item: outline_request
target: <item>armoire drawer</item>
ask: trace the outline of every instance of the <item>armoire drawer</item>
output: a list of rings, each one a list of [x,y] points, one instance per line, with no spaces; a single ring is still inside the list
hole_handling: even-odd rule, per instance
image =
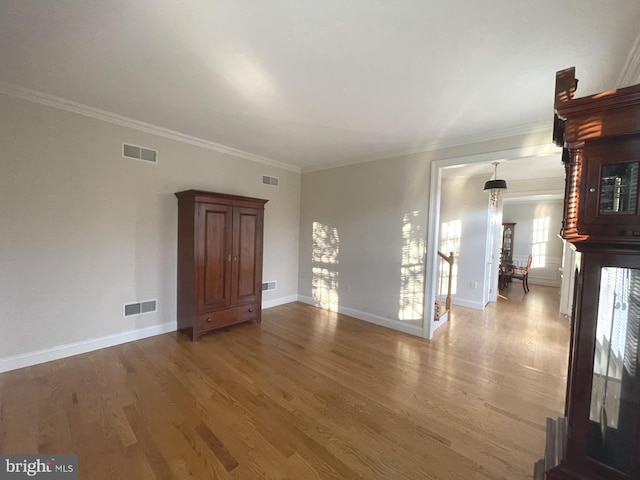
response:
[[[243,305],[235,306],[224,309],[198,315],[197,320],[197,330],[202,331],[209,330],[222,327],[227,325],[258,319],[259,307],[255,304],[245,304]]]

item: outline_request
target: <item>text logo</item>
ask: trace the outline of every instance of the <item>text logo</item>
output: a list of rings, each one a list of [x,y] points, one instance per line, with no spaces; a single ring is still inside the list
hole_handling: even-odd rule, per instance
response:
[[[78,480],[78,459],[77,455],[70,455],[0,455],[0,480],[38,479],[55,480]]]

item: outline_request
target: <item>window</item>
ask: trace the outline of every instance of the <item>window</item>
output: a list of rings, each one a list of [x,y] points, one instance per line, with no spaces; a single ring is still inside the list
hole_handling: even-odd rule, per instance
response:
[[[540,268],[546,266],[546,250],[549,234],[549,223],[550,217],[543,217],[534,219],[533,224],[532,258],[531,268]]]

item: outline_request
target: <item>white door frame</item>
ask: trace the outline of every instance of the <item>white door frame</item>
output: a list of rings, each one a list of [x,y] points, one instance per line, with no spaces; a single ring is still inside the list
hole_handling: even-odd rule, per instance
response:
[[[442,169],[453,166],[496,161],[505,161],[530,157],[539,157],[557,154],[559,150],[552,142],[542,144],[505,150],[431,161],[431,171],[429,197],[427,235],[427,245],[425,267],[425,277],[424,312],[422,336],[431,340],[436,329],[443,323],[436,325],[434,318],[437,278],[437,253],[439,234],[441,190]]]
[[[487,245],[484,277],[485,279],[483,298],[483,304],[485,307],[488,303],[497,301],[498,291],[499,268],[500,250],[500,242],[501,238],[500,233],[502,221],[502,211],[503,205],[502,199],[500,196],[495,207],[490,206],[490,202],[488,202],[487,239]]]

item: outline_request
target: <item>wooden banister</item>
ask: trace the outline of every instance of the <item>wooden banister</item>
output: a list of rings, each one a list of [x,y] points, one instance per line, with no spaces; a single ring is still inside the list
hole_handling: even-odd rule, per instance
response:
[[[452,271],[454,260],[454,253],[451,251],[449,257],[442,252],[438,250],[438,255],[445,261],[449,264],[448,287],[446,301],[445,306],[447,311],[451,311],[451,302],[452,280]]]

